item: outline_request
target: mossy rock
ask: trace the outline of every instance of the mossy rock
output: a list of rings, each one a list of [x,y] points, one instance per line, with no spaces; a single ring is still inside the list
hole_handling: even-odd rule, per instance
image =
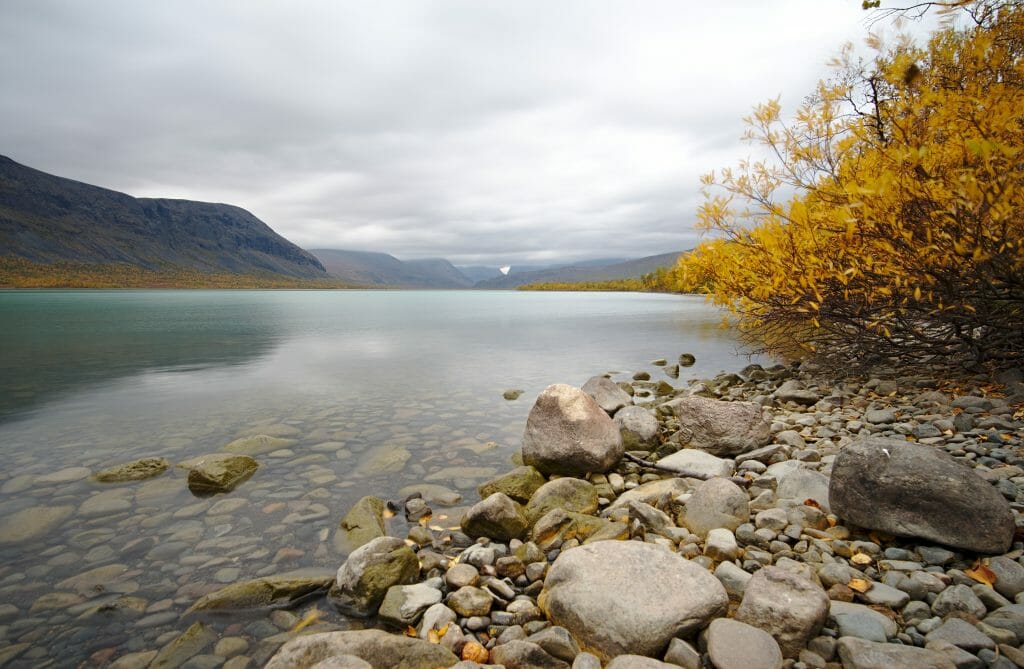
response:
[[[522,395],[524,391],[519,389],[511,389],[504,391],[503,396],[505,400],[513,401],[518,399]]]
[[[226,453],[216,453],[200,456],[183,462],[178,465],[189,470],[188,479],[189,490],[198,497],[229,492],[252,476],[258,468],[258,463],[249,456]]]
[[[585,514],[591,514],[596,512],[598,508],[598,496],[596,488],[590,483],[581,479],[565,477],[550,481],[536,491],[525,508],[524,512],[529,522],[533,524],[552,509],[559,508],[567,511]]]
[[[105,469],[95,473],[93,478],[100,482],[119,482],[143,480],[155,477],[165,472],[170,466],[170,462],[164,458],[150,457],[152,458],[144,458]]]
[[[315,577],[285,576],[271,576],[232,584],[201,597],[185,612],[239,610],[263,608],[283,608],[291,606],[317,591],[326,591],[334,581],[334,575]]]
[[[497,492],[502,492],[517,502],[525,504],[530,500],[536,491],[546,483],[545,477],[534,467],[524,465],[516,468],[509,472],[480,485],[477,490],[482,500]]]
[[[374,496],[364,496],[354,505],[340,522],[338,532],[335,538],[335,546],[341,553],[349,553],[370,541],[386,534],[384,519],[385,501]]]

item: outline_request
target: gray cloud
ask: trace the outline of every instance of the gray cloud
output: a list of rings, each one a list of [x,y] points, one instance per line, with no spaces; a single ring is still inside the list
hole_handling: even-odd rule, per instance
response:
[[[738,139],[751,104],[779,95],[791,109],[828,70],[825,63],[843,42],[864,35],[863,13],[856,2],[695,3],[607,0],[490,2],[446,0],[419,2],[300,1],[143,3],[130,0],[8,0],[0,8],[0,152],[39,169],[138,195],[188,198],[238,203],[301,246],[381,250],[403,257],[443,256],[460,263],[521,263],[547,259],[646,255],[693,246],[699,175],[751,153]]]

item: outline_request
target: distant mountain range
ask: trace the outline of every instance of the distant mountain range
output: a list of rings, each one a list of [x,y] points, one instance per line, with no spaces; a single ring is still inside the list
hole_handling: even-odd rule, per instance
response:
[[[422,288],[470,288],[476,283],[445,259],[430,259],[402,261],[386,253],[330,249],[310,249],[311,253],[318,259],[332,276],[346,281],[370,285]]]
[[[554,267],[530,271],[512,272],[508,274],[480,281],[475,284],[475,288],[484,289],[513,289],[523,285],[535,283],[571,283],[609,280],[639,277],[652,272],[659,268],[673,266],[682,251],[667,253],[635,259],[602,264],[591,263]]]
[[[0,259],[11,258],[46,265],[63,261],[90,267],[110,266],[119,263],[148,270],[185,270],[211,275],[277,275],[302,279],[334,279],[350,284],[415,288],[462,289],[513,289],[528,283],[595,281],[636,277],[674,264],[679,252],[632,260],[609,258],[586,261],[504,267],[476,266],[456,267],[444,258],[401,260],[385,253],[332,249],[303,250],[280,235],[250,213],[236,206],[183,200],[140,198],[41,172],[0,155]]]
[[[311,253],[319,259],[333,277],[346,281],[370,285],[424,288],[514,289],[529,283],[598,281],[638,277],[662,267],[672,267],[681,252],[676,252],[630,260],[612,258],[543,266],[510,266],[506,275],[499,267],[481,266],[457,267],[443,259],[409,260],[404,261],[385,253],[330,249],[310,249]]]
[[[319,260],[278,234],[250,213],[236,206],[182,200],[140,198],[40,172],[0,155],[0,256],[13,256],[39,263],[66,261],[89,264],[125,263],[151,270],[170,267],[208,272],[223,272],[241,274],[270,273],[303,278],[326,278],[328,274]]]

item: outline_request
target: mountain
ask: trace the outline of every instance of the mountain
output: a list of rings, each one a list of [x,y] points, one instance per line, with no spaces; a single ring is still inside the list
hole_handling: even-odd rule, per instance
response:
[[[311,249],[310,253],[320,260],[330,275],[343,280],[371,285],[422,288],[471,288],[474,282],[445,259],[429,259],[402,261],[386,253],[330,249]]]
[[[507,275],[480,281],[474,287],[480,289],[513,289],[525,284],[554,282],[561,283],[571,283],[589,281],[602,281],[638,277],[652,272],[661,267],[672,267],[682,252],[672,252],[653,256],[601,265],[594,265],[590,263],[544,269],[535,271],[517,272],[512,271]]]
[[[484,280],[498,277],[502,275],[500,269],[496,266],[460,266],[456,267],[461,273],[475,283]]]
[[[282,237],[248,211],[231,205],[172,199],[136,198],[122,193],[41,172],[0,155],[0,256],[11,256],[37,263],[68,261],[85,264],[125,263],[147,269],[180,269],[239,274],[270,273],[303,278],[326,278],[325,268],[315,257]]]

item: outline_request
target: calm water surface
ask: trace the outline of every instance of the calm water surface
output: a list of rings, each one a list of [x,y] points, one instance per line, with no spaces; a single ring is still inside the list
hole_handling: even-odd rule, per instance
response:
[[[426,483],[462,494],[467,504],[476,501],[475,485],[508,468],[534,397],[551,382],[581,385],[591,376],[611,371],[624,380],[640,369],[676,384],[747,364],[729,334],[718,327],[722,316],[696,297],[630,294],[483,292],[298,291],[6,291],[0,299],[0,519],[29,514],[39,521],[26,526],[0,525],[0,664],[13,655],[12,666],[69,666],[85,660],[159,648],[193,622],[180,616],[195,598],[226,583],[299,569],[336,569],[345,556],[333,541],[336,525],[352,503],[367,493],[395,499]],[[273,451],[258,454],[259,472],[232,493],[203,500],[190,495],[180,469],[146,482],[106,485],[91,481],[88,472],[141,457],[160,456],[174,462],[217,450],[235,439],[262,433],[282,440]],[[218,633],[246,638],[253,656],[281,629],[264,613],[215,621]],[[698,362],[674,382],[649,363],[658,357],[673,360],[682,352],[695,353]],[[504,401],[502,391],[513,388],[526,391],[518,401]],[[345,626],[353,623],[328,612],[328,621]],[[442,525],[446,511],[435,504],[435,516]]]

